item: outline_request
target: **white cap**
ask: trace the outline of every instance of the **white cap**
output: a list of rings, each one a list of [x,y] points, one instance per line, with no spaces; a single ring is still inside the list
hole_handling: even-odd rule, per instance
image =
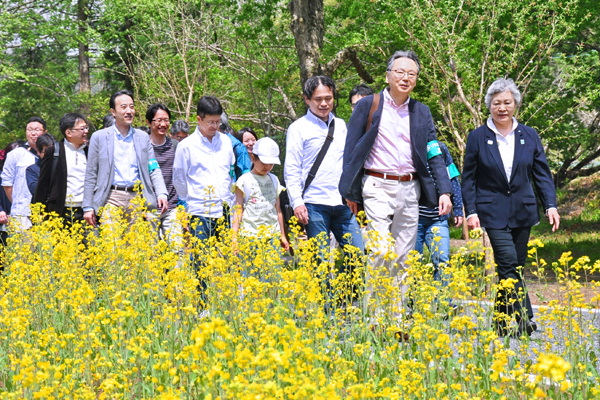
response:
[[[268,137],[263,137],[256,142],[253,147],[252,152],[255,156],[257,156],[262,163],[267,164],[275,164],[280,165],[279,154],[280,153],[279,148],[276,142],[272,139]]]

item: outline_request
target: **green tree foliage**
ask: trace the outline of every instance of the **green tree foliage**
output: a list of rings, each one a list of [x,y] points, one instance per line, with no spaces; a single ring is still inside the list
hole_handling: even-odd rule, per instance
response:
[[[309,72],[332,74],[339,88],[337,114],[348,121],[351,111],[346,97],[354,85],[367,81],[378,91],[385,87],[386,60],[397,49],[414,49],[421,57],[423,68],[414,97],[431,107],[441,138],[449,143],[460,163],[468,132],[486,121],[488,113],[482,99],[491,81],[504,76],[514,78],[525,96],[516,118],[538,129],[546,146],[558,182],[595,171],[594,161],[600,154],[597,131],[600,123],[598,3],[592,0],[549,0],[545,2],[497,0],[293,0],[163,0],[49,0],[41,4],[27,0],[16,0],[0,5],[0,130],[3,142],[22,132],[24,120],[35,114],[47,118],[54,133],[60,114],[80,108],[89,113],[96,126],[108,110],[106,98],[116,89],[133,88],[139,103],[136,124],[144,124],[144,106],[160,101],[168,105],[177,116],[193,123],[197,99],[205,93],[220,97],[235,128],[250,126],[284,144],[284,129],[307,110],[301,94],[301,82]],[[82,51],[89,56],[90,93],[86,93],[82,68]],[[318,44],[303,50],[302,39]]]

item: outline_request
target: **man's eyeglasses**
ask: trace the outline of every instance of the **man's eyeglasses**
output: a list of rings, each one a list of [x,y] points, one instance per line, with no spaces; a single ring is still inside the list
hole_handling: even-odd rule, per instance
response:
[[[26,131],[28,133],[43,133],[44,131],[43,129],[37,128],[33,129],[31,128],[27,128]]]
[[[213,127],[217,127],[217,128],[221,125],[221,121],[216,121],[212,122],[202,121],[207,125]]]
[[[390,71],[393,75],[395,78],[400,79],[404,78],[405,76],[410,80],[415,80],[418,74],[413,71],[395,70],[390,70]]]
[[[152,119],[152,122],[156,123],[158,125],[163,123],[170,124],[170,119],[168,118],[163,118],[161,119]]]
[[[89,131],[89,126],[83,126],[85,127],[76,128],[72,128],[69,130],[74,131]]]

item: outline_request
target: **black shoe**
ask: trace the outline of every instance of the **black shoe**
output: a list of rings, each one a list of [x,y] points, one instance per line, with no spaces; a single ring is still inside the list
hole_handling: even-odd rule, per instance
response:
[[[534,332],[537,331],[537,324],[532,320],[526,319],[528,320],[521,320],[518,327],[518,337],[521,337],[525,332],[528,337]]]

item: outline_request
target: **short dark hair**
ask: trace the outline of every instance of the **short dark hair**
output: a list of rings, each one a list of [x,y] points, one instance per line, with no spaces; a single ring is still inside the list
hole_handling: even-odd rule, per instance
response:
[[[172,123],[171,128],[171,135],[178,134],[176,133],[182,132],[188,135],[190,134],[190,127],[188,123],[186,121],[182,120],[177,120]]]
[[[416,63],[418,69],[417,73],[420,73],[421,68],[419,60],[417,55],[414,51],[410,50],[405,51],[403,50],[399,50],[401,51],[396,51],[390,58],[388,62],[387,71],[391,71],[391,70],[396,59],[401,58],[408,58],[412,60]]]
[[[48,129],[47,128],[47,124],[45,120],[43,118],[35,116],[36,117],[32,117],[27,121],[26,126],[30,123],[35,122],[37,122],[41,124],[42,125],[44,130]]]
[[[116,121],[115,117],[110,113],[103,118],[103,128],[107,128],[114,125]]]
[[[223,109],[221,103],[216,97],[212,96],[202,96],[198,102],[197,107],[197,114],[200,118],[204,119],[208,115],[214,116],[218,115],[219,117],[223,114]]]
[[[141,130],[146,133],[149,134],[151,134],[151,131],[149,127],[147,126],[140,126],[135,129]]]
[[[334,96],[334,98],[337,97],[336,92],[336,88],[335,83],[332,78],[322,75],[318,75],[320,76],[315,76],[311,77],[305,82],[303,90],[303,94],[307,99],[311,99],[314,92],[319,85],[323,85],[330,88]]]
[[[67,113],[59,120],[59,128],[62,134],[66,137],[66,130],[72,129],[79,120],[84,120],[88,125],[88,122],[84,115],[77,113]]]
[[[126,90],[120,90],[114,93],[111,97],[109,101],[109,108],[114,110],[115,106],[115,102],[116,98],[122,95],[126,95],[130,97],[133,101],[134,99],[133,95],[131,91],[124,89]]]
[[[369,86],[365,84],[360,84],[356,86],[350,91],[350,93],[348,99],[350,104],[352,104],[352,99],[355,95],[359,95],[365,97],[374,94],[374,93],[373,89]]]
[[[243,137],[246,132],[250,133],[251,134],[255,137],[256,140],[258,140],[257,134],[254,132],[252,128],[248,127],[243,127],[245,128],[240,129],[235,136],[240,142],[243,142]]]
[[[155,103],[157,104],[152,104],[148,109],[146,113],[146,120],[150,122],[152,122],[152,120],[156,114],[158,110],[162,110],[166,112],[168,115],[170,120],[171,116],[171,115],[170,111],[167,106],[164,105],[159,103]]]
[[[53,136],[47,133],[40,135],[37,139],[36,144],[36,148],[38,153],[41,153],[45,147],[49,146],[54,144],[55,140]]]

